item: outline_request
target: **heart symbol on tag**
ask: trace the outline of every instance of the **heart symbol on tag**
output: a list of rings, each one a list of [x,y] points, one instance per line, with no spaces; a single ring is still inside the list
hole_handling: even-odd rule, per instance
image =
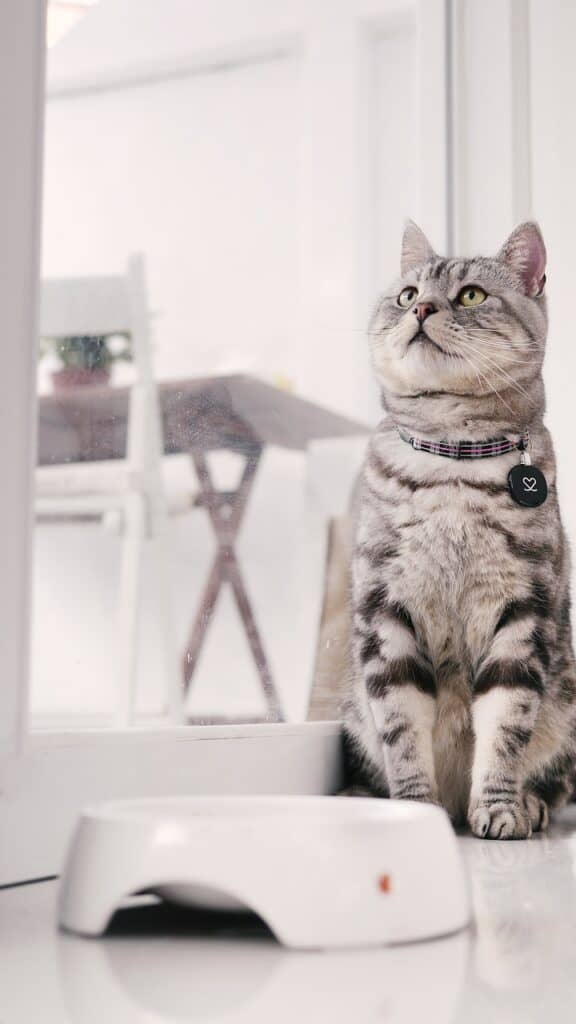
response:
[[[537,483],[536,478],[532,477],[522,477],[522,483],[525,490],[532,492],[536,491]]]

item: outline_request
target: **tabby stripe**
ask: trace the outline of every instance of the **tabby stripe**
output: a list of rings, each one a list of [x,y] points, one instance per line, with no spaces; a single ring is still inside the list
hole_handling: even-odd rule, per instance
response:
[[[440,277],[446,266],[446,260],[443,259],[438,261],[433,265],[429,271],[428,276],[429,280],[437,279]]]
[[[429,481],[430,480],[417,480],[397,471],[378,456],[374,456],[375,465],[374,469],[384,478],[393,480],[413,492],[422,489],[431,489],[446,486],[464,486],[490,494],[499,495],[509,493],[507,484],[490,481],[478,481],[462,479]]]
[[[517,557],[526,559],[535,563],[539,563],[543,561],[548,561],[555,554],[553,546],[547,542],[540,543],[536,542],[528,542],[519,540],[517,536],[500,523],[486,516],[483,516],[483,521],[489,528],[502,535],[505,539],[511,554]]]
[[[552,545],[546,542],[540,543],[528,543],[519,539],[508,531],[505,531],[507,535],[506,539],[510,553],[519,558],[538,564],[549,561],[552,557],[554,552]]]
[[[371,633],[368,637],[364,639],[361,649],[360,654],[361,661],[364,663],[375,658],[379,657],[380,653],[381,642],[380,639],[376,633]]]
[[[384,494],[375,488],[365,479],[363,483],[364,488],[375,500],[378,506],[381,507],[383,501],[385,501],[387,506],[396,507],[400,507],[403,503],[403,498],[395,496],[391,494]]]
[[[433,488],[437,486],[435,482],[427,481],[418,482],[412,478],[408,477],[394,469],[387,463],[386,463],[379,457],[375,455],[374,460],[376,464],[375,469],[383,478],[394,480],[402,486],[414,492],[420,488]]]
[[[492,786],[488,785],[483,787],[482,792],[482,796],[489,796],[496,799],[507,797],[515,797],[517,793],[517,788],[514,786],[507,787],[499,786]]]
[[[396,745],[409,728],[408,723],[405,722],[389,728],[381,733],[381,738],[387,745],[392,746]]]
[[[560,702],[565,706],[570,706],[576,701],[576,680],[565,678],[560,679],[558,695]]]
[[[495,634],[511,623],[520,621],[524,619],[538,614],[536,602],[530,598],[509,601],[505,606],[496,625],[494,632]]]
[[[504,725],[502,728],[502,734],[507,743],[509,751],[515,753],[519,753],[522,748],[527,745],[531,738],[531,731],[516,725]]]
[[[385,664],[379,672],[367,674],[366,685],[369,696],[375,698],[382,698],[391,687],[413,684],[424,693],[434,695],[436,691],[435,679],[431,671],[413,657],[407,656],[391,660]]]
[[[459,479],[458,482],[461,486],[465,486],[491,494],[496,495],[504,494],[509,495],[509,491],[507,483],[498,483],[491,481],[478,481],[463,479]]]
[[[468,275],[471,265],[471,261],[463,261],[460,269],[456,272],[456,276],[459,281],[462,281]]]
[[[380,584],[367,592],[363,597],[358,608],[359,613],[365,621],[370,622],[378,612],[382,610],[386,605],[388,600],[388,594],[386,584]]]
[[[384,584],[380,584],[367,592],[361,601],[358,610],[366,622],[370,623],[378,613],[390,619],[391,618],[403,626],[415,636],[415,631],[411,616],[405,607],[399,602],[389,601],[387,589]]]
[[[520,746],[524,746],[528,744],[531,738],[532,734],[531,730],[525,729],[517,725],[509,726],[502,726],[502,731],[506,738],[513,740]]]
[[[539,609],[540,615],[546,617],[550,614],[551,602],[550,594],[548,589],[543,581],[536,579],[532,583],[532,590],[533,598]]]
[[[539,344],[541,340],[536,336],[527,323],[522,320],[518,315],[515,309],[503,298],[503,303],[508,313],[521,327],[526,333],[533,344],[535,345]]]
[[[395,799],[410,799],[428,801],[430,794],[426,782],[422,777],[418,777],[418,785],[412,789],[413,783],[407,784],[402,783],[395,789],[394,794]]]
[[[541,694],[544,688],[541,674],[536,668],[527,666],[517,661],[503,660],[490,663],[481,670],[474,683],[474,692],[476,696],[487,692],[494,687],[499,686],[510,688],[515,687],[528,689]]]
[[[547,670],[550,666],[550,655],[547,643],[542,630],[540,626],[536,626],[531,633],[530,640],[534,648],[535,654],[544,669]]]
[[[362,557],[366,558],[373,566],[380,567],[388,560],[397,556],[398,552],[398,548],[390,545],[381,544],[381,545],[370,547],[367,545],[360,545],[358,548],[358,554]]]

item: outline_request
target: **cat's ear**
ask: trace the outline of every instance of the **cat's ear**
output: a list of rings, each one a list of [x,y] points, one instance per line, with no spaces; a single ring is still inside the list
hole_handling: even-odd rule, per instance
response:
[[[506,241],[498,254],[498,259],[505,264],[519,277],[528,296],[535,297],[542,293],[546,279],[545,271],[546,267],[546,250],[543,238],[539,227],[535,222],[525,222],[516,228]]]
[[[412,221],[408,220],[405,227],[402,240],[401,263],[401,270],[402,276],[412,268],[421,266],[437,256],[425,235],[417,225]]]

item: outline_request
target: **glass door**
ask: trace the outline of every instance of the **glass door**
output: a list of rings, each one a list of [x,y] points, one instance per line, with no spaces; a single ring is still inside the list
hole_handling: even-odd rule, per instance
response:
[[[84,802],[110,796],[215,791],[328,792],[338,786],[340,682],[348,504],[369,431],[379,412],[363,335],[370,305],[395,268],[403,218],[419,215],[441,248],[448,228],[445,188],[429,203],[431,183],[446,181],[446,24],[444,3],[378,0],[284,4],[223,0],[217,19],[212,4],[183,5],[173,0],[102,0],[74,5],[50,2],[45,96],[43,4],[9,0],[2,13],[11,43],[2,66],[2,95],[18,107],[18,118],[5,106],[6,159],[0,173],[7,230],[3,232],[0,282],[10,373],[1,382],[6,458],[2,539],[8,571],[1,585],[7,613],[3,707],[6,799],[0,800],[0,882],[57,872],[74,815]],[[392,142],[410,156],[404,173],[390,156]],[[412,69],[400,112],[395,99],[408,67]]]

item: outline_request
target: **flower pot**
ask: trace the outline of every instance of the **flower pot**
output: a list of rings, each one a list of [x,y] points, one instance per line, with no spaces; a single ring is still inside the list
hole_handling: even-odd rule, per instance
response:
[[[97,367],[93,369],[69,367],[64,367],[52,373],[52,383],[54,392],[61,392],[77,388],[92,387],[104,387],[108,385],[110,381],[111,372],[109,367]]]

